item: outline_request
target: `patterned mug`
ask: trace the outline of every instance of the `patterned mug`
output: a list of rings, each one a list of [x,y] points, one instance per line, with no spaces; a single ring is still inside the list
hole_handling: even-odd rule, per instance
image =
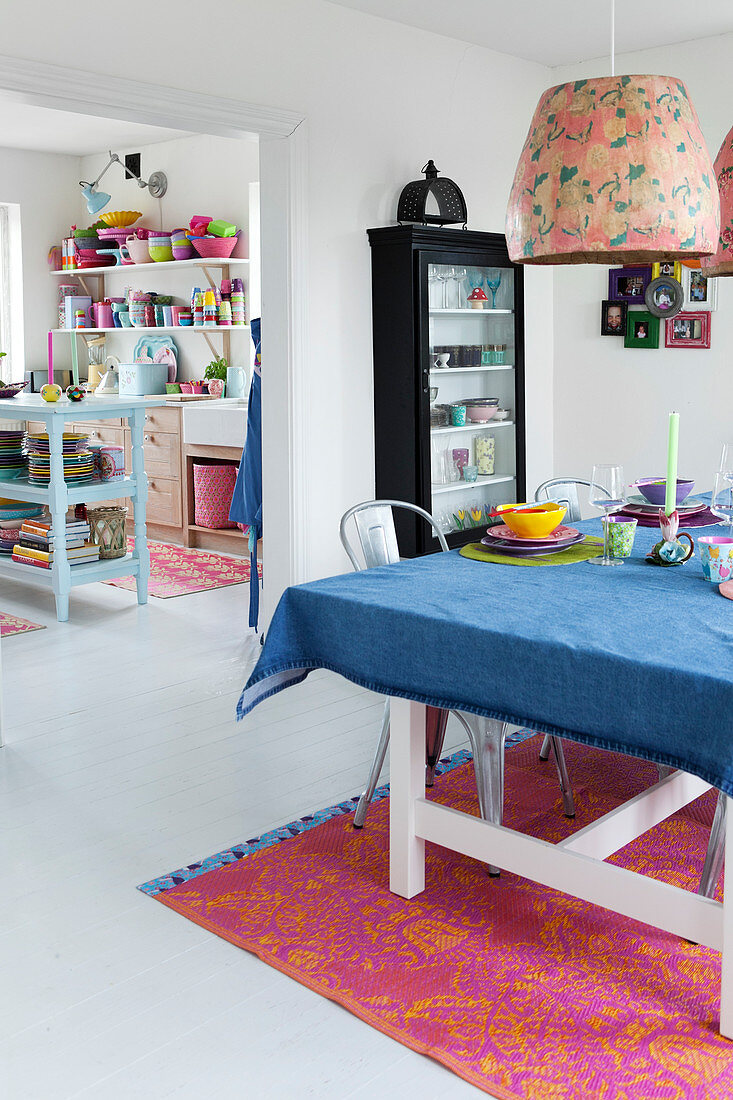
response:
[[[609,535],[609,553],[612,558],[628,558],[631,554],[633,547],[637,523],[636,519],[626,519],[621,517],[609,516],[607,520]]]
[[[720,583],[733,579],[733,538],[718,536],[703,536],[698,539],[703,573],[705,579],[714,583]]]

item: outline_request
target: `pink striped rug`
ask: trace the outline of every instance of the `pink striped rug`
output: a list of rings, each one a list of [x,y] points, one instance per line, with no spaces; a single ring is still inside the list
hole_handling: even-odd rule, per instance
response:
[[[4,638],[17,634],[26,633],[37,630],[46,629],[44,625],[35,623],[0,611],[0,636]]]
[[[149,582],[149,595],[164,599],[237,584],[248,583],[250,579],[250,563],[248,558],[239,558],[151,541],[149,545],[151,564],[151,572]],[[104,582],[133,592],[136,587],[134,576]],[[241,549],[246,553],[247,541],[243,536]],[[128,537],[128,548],[132,549],[135,540]]]
[[[409,1047],[435,1059],[488,1094],[508,1100],[729,1100],[733,1093],[733,1044],[718,1035],[720,955],[505,872],[498,880],[488,878],[482,864],[428,844],[426,892],[408,902],[388,890],[388,796],[373,805],[363,832],[352,829],[349,802],[147,884],[141,888],[199,925],[245,949]],[[506,824],[556,842],[657,780],[654,766],[566,741],[566,754],[576,797],[577,819],[564,819],[552,765],[538,762],[539,738],[532,738],[507,753]],[[612,857],[613,861],[692,890],[698,882],[714,805],[714,793],[709,793]],[[432,797],[475,814],[476,798],[471,765],[460,765],[438,778]]]

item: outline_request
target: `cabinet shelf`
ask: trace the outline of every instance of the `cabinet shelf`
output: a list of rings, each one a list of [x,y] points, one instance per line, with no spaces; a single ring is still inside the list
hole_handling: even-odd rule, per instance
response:
[[[474,309],[470,308],[445,308],[429,309],[429,316],[463,316],[512,315],[514,311],[511,309],[493,309],[489,308],[481,309]]]
[[[496,428],[512,426],[516,423],[512,420],[504,420],[502,421],[490,420],[484,423],[477,423],[467,424],[463,426],[451,426],[431,427],[431,435],[444,434],[448,434],[458,432],[492,430]]]
[[[83,278],[88,275],[106,275],[144,269],[148,271],[161,269],[212,268],[222,268],[232,266],[248,265],[250,261],[246,258],[220,258],[204,258],[143,263],[138,263],[111,265],[55,271],[49,272],[53,276],[68,278],[72,277]]]
[[[493,371],[511,371],[515,369],[514,364],[505,364],[503,365],[489,365],[466,367],[430,368],[430,374],[437,377],[442,376],[450,376],[451,374],[466,373],[473,373]]]
[[[104,482],[89,482],[76,485],[67,484],[67,497],[69,505],[82,502],[130,497],[134,495],[136,483],[134,477],[125,477]],[[0,480],[0,496],[10,499],[50,505],[50,488],[33,483],[26,478],[17,478],[12,480]]]
[[[432,492],[434,496],[440,494],[465,490],[472,490],[479,486],[514,482],[516,479],[514,475],[493,475],[489,476],[479,476],[475,482],[467,482],[463,480],[445,485],[441,484],[432,484]]]

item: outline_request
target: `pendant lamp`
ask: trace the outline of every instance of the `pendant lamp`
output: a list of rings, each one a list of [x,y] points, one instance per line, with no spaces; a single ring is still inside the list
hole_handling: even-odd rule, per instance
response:
[[[714,164],[714,170],[720,195],[721,214],[720,221],[720,230],[717,249],[713,255],[701,257],[700,265],[703,274],[708,277],[717,276],[733,276],[733,129],[731,129],[722,143]]]
[[[695,111],[683,83],[675,78],[649,75],[623,75],[573,81],[548,89],[539,100],[516,170],[507,210],[506,231],[510,259],[525,264],[635,264],[713,254],[718,240],[719,198],[713,169]]]

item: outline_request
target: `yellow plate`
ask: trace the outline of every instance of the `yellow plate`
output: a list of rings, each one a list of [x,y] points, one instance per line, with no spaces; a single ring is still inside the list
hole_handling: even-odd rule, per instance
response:
[[[100,215],[100,218],[108,228],[123,228],[131,225],[141,217],[142,213],[138,211],[115,211],[105,213]]]

